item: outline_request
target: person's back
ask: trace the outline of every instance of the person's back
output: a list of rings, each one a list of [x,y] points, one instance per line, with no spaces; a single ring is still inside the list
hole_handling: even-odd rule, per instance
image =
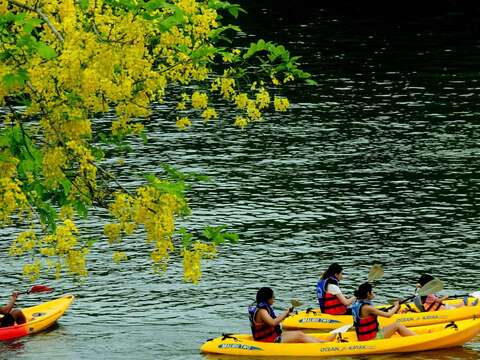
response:
[[[338,263],[332,263],[329,267],[323,274],[316,287],[316,293],[320,308],[323,313],[334,315],[343,315],[351,313],[348,307],[355,301],[355,297],[345,298],[340,289],[339,284],[340,281],[343,277],[343,269]]]

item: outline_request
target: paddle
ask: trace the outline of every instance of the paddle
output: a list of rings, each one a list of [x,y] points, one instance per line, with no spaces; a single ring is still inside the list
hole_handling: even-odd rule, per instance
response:
[[[348,324],[343,326],[342,326],[333,330],[328,333],[332,334],[339,334],[347,332],[353,325],[354,324]]]
[[[22,292],[19,293],[22,294],[28,294],[37,293],[48,292],[52,292],[53,290],[53,288],[51,288],[45,285],[33,285],[29,290]]]
[[[399,304],[402,304],[414,298],[418,295],[421,296],[425,296],[438,292],[442,290],[444,286],[442,281],[437,278],[435,278],[425,284],[418,290],[417,295],[413,295],[400,301]],[[382,310],[387,311],[391,310],[395,305],[393,305],[387,308],[382,308]]]
[[[371,268],[368,275],[367,281],[370,283],[379,279],[383,277],[384,273],[384,271],[381,265],[379,264],[374,264]]]
[[[467,296],[468,297],[474,297],[478,299],[480,299],[480,291],[476,291],[468,294],[461,294],[448,296],[448,298],[462,298]]]
[[[292,306],[290,308],[290,312],[293,312],[294,308],[299,307],[303,305],[303,302],[297,299],[292,299],[290,302]]]

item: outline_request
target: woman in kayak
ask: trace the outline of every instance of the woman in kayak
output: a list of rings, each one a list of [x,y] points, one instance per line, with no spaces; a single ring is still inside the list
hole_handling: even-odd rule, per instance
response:
[[[272,289],[267,287],[263,287],[258,290],[256,297],[256,305],[252,306],[248,309],[252,333],[254,340],[264,342],[287,343],[315,343],[326,342],[320,339],[309,336],[301,331],[287,331],[283,332],[280,325],[283,320],[288,317],[293,310],[293,307],[290,307],[277,317],[272,308],[274,301],[274,294]],[[330,338],[325,341],[331,341],[335,338],[335,334],[332,334],[331,338]]]
[[[379,316],[389,318],[391,317],[399,310],[400,306],[398,301],[395,302],[393,308],[388,312],[379,310],[373,306],[372,300],[375,296],[372,285],[368,282],[360,285],[358,289],[355,293],[357,300],[352,306],[352,313],[354,321],[354,325],[358,340],[361,341],[376,339],[390,338],[393,334],[397,333],[402,336],[411,336],[416,334],[397,321],[380,329],[377,317]]]
[[[456,304],[444,304],[443,301],[447,300],[449,296],[438,297],[434,294],[429,294],[431,295],[423,296],[418,295],[414,298],[414,302],[417,308],[423,312],[454,309],[462,307],[468,304],[468,297],[464,298],[463,302]],[[426,284],[434,279],[433,275],[426,274],[420,275],[420,277],[416,286],[419,288],[423,287]],[[471,304],[474,306],[478,304],[478,299]]]
[[[16,324],[19,325],[25,323],[26,319],[24,315],[21,310],[17,309],[13,309],[19,293],[14,291],[11,296],[10,300],[8,304],[0,308],[0,314],[4,316],[0,318],[0,327],[5,327],[12,326]]]
[[[339,283],[343,278],[343,268],[337,263],[332,263],[323,274],[316,287],[317,296],[321,311],[326,314],[339,315],[351,314],[351,309],[347,308],[355,302],[356,298],[354,297],[346,298],[342,293],[339,287]]]

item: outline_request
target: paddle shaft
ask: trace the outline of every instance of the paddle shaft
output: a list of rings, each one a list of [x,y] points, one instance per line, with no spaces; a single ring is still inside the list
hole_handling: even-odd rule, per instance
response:
[[[417,295],[413,295],[409,297],[404,299],[399,302],[399,305],[403,304],[413,299]],[[396,305],[392,305],[387,308],[386,307],[386,311],[388,311],[392,309]]]

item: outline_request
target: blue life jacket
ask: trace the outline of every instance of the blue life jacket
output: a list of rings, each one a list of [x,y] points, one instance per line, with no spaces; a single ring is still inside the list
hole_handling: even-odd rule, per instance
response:
[[[316,289],[317,297],[321,311],[324,312],[325,308],[324,304],[327,291],[328,284],[333,284],[338,286],[339,282],[337,278],[333,276],[326,279],[322,279],[318,281]]]
[[[280,324],[274,327],[266,324],[259,325],[255,323],[255,318],[256,314],[259,309],[265,309],[272,318],[272,319],[276,319],[276,315],[272,307],[268,303],[262,302],[258,304],[250,306],[248,309],[249,317],[252,333],[254,340],[261,341],[273,342],[282,332]]]

